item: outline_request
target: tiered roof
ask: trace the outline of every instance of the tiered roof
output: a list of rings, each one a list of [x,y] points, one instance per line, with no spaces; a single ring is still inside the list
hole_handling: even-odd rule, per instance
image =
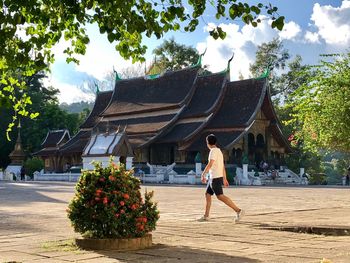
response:
[[[133,147],[142,147],[154,141],[166,130],[172,127],[191,100],[196,89],[196,85],[199,67],[193,67],[175,71],[167,72],[157,78],[150,79],[146,77],[142,77],[118,81],[110,103],[102,114],[103,120],[98,127],[103,127],[103,122],[107,122],[114,127],[120,126],[125,127],[130,142]]]
[[[171,142],[174,143],[181,143],[181,142],[189,139],[196,134],[205,126],[212,115],[216,112],[221,101],[224,93],[226,81],[226,71],[221,73],[198,77],[195,86],[195,92],[193,98],[180,116],[176,123],[169,129],[167,133],[160,138],[158,142],[167,143]]]
[[[80,127],[82,129],[88,129],[92,128],[97,124],[98,124],[101,119],[100,115],[109,103],[111,99],[113,91],[108,91],[104,92],[101,92],[97,93],[95,103],[93,108],[88,117],[85,121]]]
[[[59,147],[66,143],[66,142],[70,140],[70,135],[68,129],[63,129],[65,130],[56,130],[48,131],[47,135],[42,144],[41,145],[42,149],[34,154],[34,155],[41,156],[49,156],[58,154]]]
[[[80,126],[81,130],[74,136],[64,145],[59,149],[60,154],[65,155],[81,155],[83,152],[91,136],[92,129],[102,120],[101,113],[106,107],[109,103],[112,97],[113,91],[106,91],[104,92],[98,92],[96,95],[96,99],[92,110],[87,118],[84,123]]]
[[[100,132],[111,132],[121,129],[125,132],[129,141],[133,148],[141,148],[151,144],[164,143],[177,144],[180,150],[198,151],[206,147],[205,138],[208,134],[213,133],[217,136],[221,147],[228,149],[242,137],[254,123],[257,114],[261,109],[271,123],[269,128],[276,141],[288,151],[290,147],[281,132],[278,120],[274,111],[270,98],[266,76],[256,79],[252,79],[230,82],[227,71],[203,76],[199,76],[199,65],[180,70],[167,72],[156,78],[141,77],[123,80],[117,80],[114,91],[102,92],[97,95],[94,107],[90,115],[81,127],[81,131],[60,149],[61,154],[82,153],[94,131],[94,135]]]

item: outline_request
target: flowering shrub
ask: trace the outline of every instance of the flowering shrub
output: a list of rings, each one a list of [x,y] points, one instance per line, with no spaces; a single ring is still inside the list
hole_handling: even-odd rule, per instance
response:
[[[84,171],[79,181],[76,186],[76,193],[67,210],[68,216],[71,221],[75,231],[80,233],[84,236],[92,238],[121,238],[140,237],[155,229],[159,214],[156,204],[151,201],[154,192],[146,192],[144,200],[142,200],[140,189],[140,181],[133,176],[133,170],[127,171],[123,165],[117,165],[111,162],[108,167],[102,168],[100,163],[95,163],[95,169],[92,171]]]

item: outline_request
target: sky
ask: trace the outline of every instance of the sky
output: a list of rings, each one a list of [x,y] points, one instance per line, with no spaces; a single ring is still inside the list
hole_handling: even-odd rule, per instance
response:
[[[214,9],[207,9],[196,31],[192,33],[178,32],[168,32],[162,39],[144,38],[143,42],[148,48],[146,55],[147,66],[153,58],[152,50],[161,44],[164,40],[173,37],[179,43],[189,45],[197,49],[200,54],[207,48],[203,61],[203,65],[208,65],[210,71],[215,72],[220,71],[226,68],[228,59],[234,54],[234,58],[231,64],[231,70],[230,74],[231,80],[237,80],[240,72],[245,78],[249,78],[249,65],[254,62],[255,54],[258,46],[277,37],[283,41],[284,46],[292,56],[301,55],[305,64],[316,64],[320,59],[319,54],[349,52],[350,42],[350,0],[283,0],[257,1],[253,0],[248,3],[261,2],[266,3],[270,2],[279,8],[278,13],[286,17],[284,29],[280,31],[271,28],[269,19],[265,18],[256,29],[239,21],[216,20],[213,15]],[[90,39],[85,56],[80,57],[80,64],[66,64],[63,50],[68,44],[61,42],[53,48],[56,60],[51,67],[51,72],[44,85],[51,85],[60,90],[59,101],[69,103],[85,100],[94,101],[94,95],[85,93],[79,88],[89,81],[98,80],[103,81],[107,73],[115,69],[119,71],[132,65],[131,61],[125,61],[115,50],[114,45],[108,42],[106,35],[101,35],[96,25],[89,25],[87,28]],[[210,37],[208,31],[214,25],[220,25],[227,34],[225,40],[215,40]]]

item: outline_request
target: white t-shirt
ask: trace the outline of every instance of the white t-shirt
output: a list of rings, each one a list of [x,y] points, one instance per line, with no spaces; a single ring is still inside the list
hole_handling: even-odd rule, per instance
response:
[[[210,170],[209,169],[209,174],[211,179],[223,177],[224,162],[223,155],[220,149],[215,147],[216,148],[211,148],[208,159],[209,163],[211,161],[209,160],[214,160],[214,162]]]

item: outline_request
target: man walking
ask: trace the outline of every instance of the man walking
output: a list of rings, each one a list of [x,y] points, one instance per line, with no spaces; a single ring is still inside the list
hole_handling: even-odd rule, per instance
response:
[[[208,163],[203,172],[201,176],[202,183],[207,183],[206,194],[205,192],[206,200],[206,205],[204,217],[200,218],[200,221],[205,221],[209,220],[209,216],[212,198],[212,195],[215,194],[217,198],[235,211],[237,215],[233,218],[238,221],[242,218],[244,214],[244,210],[238,208],[232,200],[228,197],[223,194],[223,190],[222,185],[226,187],[230,184],[227,181],[223,155],[220,149],[216,146],[217,140],[216,135],[211,134],[206,137],[207,148],[208,147],[210,151],[208,159]],[[207,181],[206,175],[209,171],[209,178]]]

